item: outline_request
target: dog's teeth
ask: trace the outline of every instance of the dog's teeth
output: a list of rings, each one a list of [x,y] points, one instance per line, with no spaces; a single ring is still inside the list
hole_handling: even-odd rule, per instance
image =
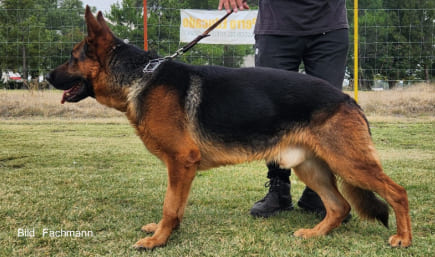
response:
[[[71,93],[66,93],[66,96],[69,96],[70,94]]]

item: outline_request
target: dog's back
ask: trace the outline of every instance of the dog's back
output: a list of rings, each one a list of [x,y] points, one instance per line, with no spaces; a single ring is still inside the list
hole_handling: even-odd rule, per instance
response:
[[[307,126],[312,120],[313,115],[322,113],[325,118],[335,112],[340,104],[347,103],[359,108],[352,98],[335,88],[325,81],[311,76],[294,72],[267,68],[246,68],[238,69],[215,66],[195,66],[171,61],[167,61],[160,66],[150,81],[150,85],[169,85],[178,93],[183,102],[179,102],[189,112],[195,112],[195,118],[199,125],[206,133],[210,133],[227,143],[239,143],[250,144],[255,137],[257,143],[263,139],[270,142],[270,138],[290,129]],[[318,116],[314,122],[319,122]]]

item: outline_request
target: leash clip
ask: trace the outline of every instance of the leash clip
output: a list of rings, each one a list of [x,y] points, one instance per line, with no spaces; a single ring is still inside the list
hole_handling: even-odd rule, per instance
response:
[[[178,49],[175,53],[169,56],[165,57],[165,59],[174,59],[179,56],[184,54],[185,51],[183,46],[182,48]]]
[[[155,71],[159,66],[162,63],[167,60],[169,59],[167,58],[157,58],[159,59],[154,59],[150,60],[148,64],[144,67],[143,72],[146,73],[151,73]]]

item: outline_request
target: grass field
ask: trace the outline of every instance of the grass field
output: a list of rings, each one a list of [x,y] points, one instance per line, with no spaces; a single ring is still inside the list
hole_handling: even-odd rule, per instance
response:
[[[147,252],[137,252],[131,246],[140,238],[145,236],[140,230],[141,225],[160,220],[166,183],[165,167],[146,150],[122,115],[102,107],[90,99],[76,105],[59,106],[60,92],[48,92],[0,91],[0,256],[378,256],[435,256],[435,218],[434,198],[435,167],[434,88],[430,86],[420,90],[377,92],[362,92],[360,96],[361,105],[368,111],[373,137],[387,174],[408,190],[414,237],[412,246],[407,249],[391,249],[386,241],[395,231],[394,213],[390,215],[389,230],[379,224],[361,220],[356,216],[347,224],[336,229],[328,236],[306,240],[293,237],[291,233],[302,227],[311,227],[320,221],[316,216],[302,212],[299,208],[268,219],[254,219],[248,214],[252,204],[264,196],[266,189],[262,186],[265,181],[266,170],[263,163],[257,162],[220,168],[199,173],[195,179],[184,218],[179,230],[175,231],[166,247]],[[43,230],[92,231],[92,237],[55,237],[43,236]],[[304,187],[294,174],[291,178],[293,200],[297,201]],[[19,229],[35,230],[35,237],[18,237]]]

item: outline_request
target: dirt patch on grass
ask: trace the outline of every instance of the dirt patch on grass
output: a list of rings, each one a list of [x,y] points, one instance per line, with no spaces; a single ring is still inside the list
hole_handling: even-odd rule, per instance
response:
[[[435,84],[419,84],[412,87],[381,91],[364,91],[359,93],[359,103],[362,107],[368,116],[400,116],[407,117],[430,116],[435,116]],[[348,94],[352,95],[353,91]]]
[[[81,118],[112,118],[124,116],[123,114],[113,109],[104,106],[96,102],[96,100],[92,98],[88,98],[78,103],[73,104],[69,103],[61,104],[62,92],[49,90],[41,91],[15,90],[2,90],[0,93],[0,117],[5,118],[35,118],[39,117],[44,118],[68,118],[72,119]]]
[[[61,91],[48,90],[42,91],[14,90],[0,90],[0,118],[8,119],[23,118],[61,118],[65,119],[102,118],[116,118],[123,117],[123,114],[113,109],[101,105],[92,98],[88,98],[78,103],[72,104],[70,103],[60,104],[62,93]],[[367,115],[371,117],[381,117],[414,118],[419,117],[433,119],[435,116],[435,84],[420,84],[408,88],[382,91],[359,91],[359,103],[362,107]],[[354,92],[345,92],[352,96]]]

